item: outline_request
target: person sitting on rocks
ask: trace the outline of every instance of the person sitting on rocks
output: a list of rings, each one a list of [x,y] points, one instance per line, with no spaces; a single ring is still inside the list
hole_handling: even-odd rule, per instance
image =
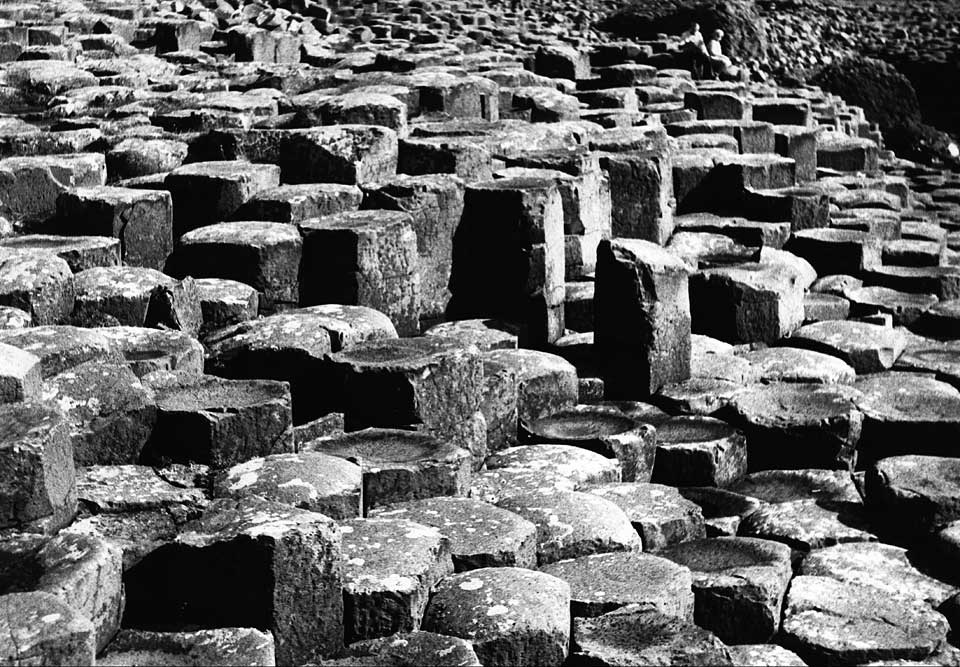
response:
[[[702,78],[711,72],[711,63],[708,51],[698,23],[693,23],[688,30],[683,33],[678,41],[678,45],[682,53],[689,55],[691,59],[691,72],[695,78]]]
[[[722,46],[721,42],[724,36],[724,31],[720,29],[716,29],[711,34],[711,38],[706,45],[706,49],[710,62],[710,72],[713,78],[719,78],[729,80],[739,80],[741,77],[741,68],[734,65],[732,59],[723,54]]]

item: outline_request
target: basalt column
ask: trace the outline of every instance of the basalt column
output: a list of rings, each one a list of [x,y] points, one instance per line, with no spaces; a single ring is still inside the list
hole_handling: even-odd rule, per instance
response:
[[[450,318],[495,317],[521,324],[521,341],[530,348],[555,342],[564,332],[564,241],[562,200],[556,184],[552,179],[508,178],[474,184],[466,189],[463,218],[454,239],[454,257],[451,284],[452,299],[447,311]]]
[[[654,393],[664,385],[684,380],[690,377],[690,347],[691,325],[687,270],[679,259],[653,243],[631,239],[616,239],[601,242],[598,251],[595,300],[595,342],[608,399],[643,399]]]

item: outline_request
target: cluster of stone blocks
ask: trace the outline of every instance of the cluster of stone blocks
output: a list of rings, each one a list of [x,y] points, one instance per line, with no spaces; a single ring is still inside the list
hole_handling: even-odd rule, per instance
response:
[[[589,42],[561,36],[520,8],[485,15],[480,4],[392,0],[356,4],[93,1],[0,5],[0,379],[0,662],[12,664],[512,665],[957,663],[950,630],[960,630],[960,253],[960,175],[896,159],[858,109],[816,88],[694,80],[687,71],[655,66],[668,42]]]

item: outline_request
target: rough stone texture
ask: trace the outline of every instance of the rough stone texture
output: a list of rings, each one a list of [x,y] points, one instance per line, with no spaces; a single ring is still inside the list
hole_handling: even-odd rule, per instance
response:
[[[758,373],[761,382],[784,382],[852,384],[856,377],[856,373],[850,365],[833,356],[800,348],[774,347],[765,349],[746,352],[739,356],[751,364]]]
[[[424,433],[387,429],[372,428],[347,434],[314,440],[305,444],[303,449],[354,460],[361,466],[363,477],[363,491],[364,509],[405,501],[440,496],[458,496],[467,494],[472,466],[472,457],[469,451]]]
[[[125,265],[162,270],[165,262],[173,248],[173,204],[170,193],[163,191],[113,187],[76,188],[66,192],[57,199],[58,224],[61,233],[73,236],[88,235],[111,237],[118,239],[120,244],[120,258]]]
[[[73,275],[67,262],[52,254],[43,252],[29,252],[23,253],[4,251],[0,254],[0,305],[18,308],[30,314],[33,323],[37,325],[50,325],[62,323],[73,311],[75,290]]]
[[[361,661],[368,657],[371,663],[400,667],[404,665],[421,665],[425,667],[480,667],[481,664],[473,648],[472,642],[465,639],[423,631],[416,631],[408,633],[398,633],[387,637],[357,642],[347,647],[346,654],[361,660],[360,664],[368,664]],[[335,660],[327,663],[336,664]]]
[[[750,470],[814,467],[852,469],[857,459],[857,446],[861,439],[864,417],[857,406],[862,394],[848,385],[792,383],[776,383],[768,385],[758,385],[739,393],[731,399],[730,416],[733,422],[743,429],[747,439],[747,462]]]
[[[93,665],[96,646],[94,628],[88,619],[50,593],[38,592],[26,592],[0,596],[0,607],[4,639],[0,647],[3,661],[13,665],[30,664],[46,665],[64,664]]]
[[[112,317],[116,325],[139,327],[156,327],[183,331],[194,338],[198,334],[202,319],[201,310],[194,283],[190,278],[178,281],[154,269],[135,267],[98,267],[85,270],[76,276],[76,300],[73,312],[75,320],[82,322],[105,316]]]
[[[214,624],[220,627],[263,627],[273,632],[278,663],[306,662],[336,651],[342,645],[343,621],[341,534],[335,523],[328,517],[255,498],[239,500],[224,499],[212,503],[201,518],[186,525],[174,541],[152,552],[126,574],[127,599],[125,626],[142,630],[169,625],[172,620],[181,626],[197,623]]]
[[[494,454],[487,458],[485,464],[486,470],[496,470],[506,468],[531,470],[547,476],[555,475],[571,480],[578,488],[611,482],[619,482],[621,478],[621,471],[619,463],[594,452],[579,448],[560,444],[537,444],[508,448]]]
[[[591,487],[588,492],[608,500],[618,506],[626,515],[642,539],[645,551],[658,551],[676,543],[706,537],[701,509],[694,503],[682,497],[675,488],[657,484],[633,483],[603,484]]]
[[[870,531],[871,527],[866,514],[858,504],[809,500],[793,500],[763,507],[744,517],[738,530],[738,536],[754,537],[782,542],[799,551],[804,552],[842,543],[877,541],[877,536]]]
[[[521,422],[528,422],[577,404],[578,394],[577,372],[574,366],[559,356],[535,350],[518,349],[516,350],[494,350],[483,354],[484,362],[495,362],[503,365],[515,372],[518,416]]]
[[[607,397],[615,399],[640,400],[659,390],[663,385],[688,379],[690,372],[690,306],[687,287],[687,271],[682,262],[654,244],[645,241],[617,240],[599,244],[595,301],[595,344],[602,355],[601,366]]]
[[[300,298],[303,305],[334,303],[368,306],[386,313],[402,335],[414,335],[419,333],[421,309],[421,274],[418,270],[417,237],[409,214],[399,211],[370,210],[346,212],[304,221],[298,225],[303,238],[303,259],[300,282],[302,292]]]
[[[740,663],[731,660],[731,650],[711,633],[686,620],[662,613],[643,604],[632,604],[595,618],[578,618],[574,620],[572,639],[572,660],[607,667],[626,667],[639,664],[727,665]]]
[[[202,316],[201,336],[206,335],[215,330],[250,320],[255,319],[259,310],[259,294],[255,288],[240,282],[216,278],[206,278],[194,280]]]
[[[516,568],[485,568],[450,576],[441,582],[428,605],[423,625],[424,630],[470,640],[482,665],[529,667],[538,666],[559,667],[567,657],[570,634],[570,588],[568,584],[545,573]]]
[[[191,230],[180,237],[176,250],[167,263],[167,272],[178,277],[190,276],[197,278],[217,278],[241,282],[255,288],[260,294],[259,307],[265,311],[270,312],[285,305],[299,304],[299,279],[303,243],[297,229],[289,224],[249,221],[219,223]]]
[[[0,239],[0,247],[23,252],[39,251],[52,253],[63,259],[74,273],[98,266],[118,266],[121,262],[121,245],[119,239],[103,236],[60,236],[41,234],[24,235]]]
[[[431,590],[446,576],[453,572],[449,541],[439,530],[405,519],[350,519],[339,525],[343,535],[344,635],[345,643],[385,636],[398,632],[407,632],[419,629]]]
[[[642,604],[663,614],[689,621],[693,619],[694,598],[691,592],[691,574],[688,568],[660,557],[642,553],[641,552],[595,554],[545,565],[540,570],[568,582],[571,589],[571,610],[574,618],[598,616],[629,604]]]
[[[782,642],[809,663],[827,661],[836,664],[860,664],[871,661],[905,660],[920,660],[932,654],[944,640],[948,627],[946,619],[926,605],[910,598],[891,593],[882,594],[873,588],[819,576],[799,576],[793,580],[785,602]]]
[[[180,375],[167,385],[156,387],[157,419],[144,457],[154,463],[202,463],[217,469],[226,468],[254,457],[294,451],[290,392],[287,385],[281,382],[262,380],[226,380],[209,376],[193,377]]]
[[[586,493],[571,491],[533,491],[510,496],[496,504],[529,520],[537,526],[537,560],[542,565],[563,559],[572,558],[598,553],[618,551],[641,550],[642,544],[641,539],[632,526],[628,517],[615,503],[600,497]]]
[[[117,667],[133,664],[148,665],[179,664],[188,665],[226,667],[230,665],[242,664],[254,667],[268,667],[275,664],[275,647],[273,637],[268,633],[252,628],[220,628],[188,632],[155,632],[136,630],[121,630],[102,655],[97,658],[97,664]]]
[[[367,208],[405,211],[409,215],[417,240],[421,296],[421,318],[434,318],[442,316],[450,298],[448,286],[451,275],[454,237],[463,213],[464,203],[464,184],[457,176],[437,174],[433,175],[412,176],[400,175],[392,179],[368,188],[365,192],[363,206]]]
[[[960,422],[957,417],[960,404],[960,391],[950,385],[923,374],[893,372],[872,375],[860,379],[855,386],[863,394],[856,404],[864,414],[863,434],[861,438],[861,462],[865,465],[888,456],[907,454],[918,454],[938,456],[952,456],[955,452],[956,435]]]
[[[889,369],[904,350],[906,343],[903,334],[897,330],[867,323],[848,321],[826,321],[803,326],[791,336],[788,341],[791,346],[800,347],[835,356],[852,366],[857,373],[874,373]]]
[[[73,518],[77,505],[73,454],[67,421],[59,411],[41,403],[18,403],[0,406],[0,450],[4,482],[0,487],[0,525],[5,528],[42,521],[55,529],[63,526]]]
[[[143,385],[134,373],[125,365],[91,361],[76,366],[48,379],[43,387],[43,399],[59,406],[68,420],[74,460],[79,466],[136,463],[156,424],[157,408],[152,391]]]
[[[177,240],[187,232],[215,221],[227,220],[248,200],[259,191],[278,186],[280,178],[280,168],[274,165],[253,164],[237,161],[197,162],[176,168],[164,180],[164,186],[171,193],[173,205],[173,239]]]
[[[916,455],[887,457],[875,463],[867,472],[865,487],[867,505],[886,517],[882,527],[891,533],[918,536],[937,530],[960,517],[960,492],[957,485],[960,478],[960,466],[957,459],[940,457]]]
[[[609,458],[618,459],[624,481],[649,481],[654,464],[655,446],[655,428],[643,424],[620,411],[600,406],[578,405],[570,409],[558,411],[548,416],[524,423],[525,436],[533,443],[561,443],[591,451]]]
[[[8,344],[0,343],[0,403],[8,403],[39,399],[41,392],[41,383],[40,360],[37,356]]]
[[[347,429],[353,430],[367,426],[392,428],[417,425],[441,439],[449,440],[471,452],[478,468],[486,454],[486,425],[480,412],[483,384],[482,360],[476,349],[442,337],[419,337],[367,341],[329,357],[334,372],[342,381],[342,404]]]
[[[829,577],[840,581],[874,588],[885,594],[895,594],[909,597],[937,608],[956,593],[956,588],[925,574],[911,563],[912,553],[902,548],[882,543],[847,543],[813,551],[804,558],[799,573],[803,575]]]
[[[713,632],[726,643],[733,644],[770,641],[779,631],[782,602],[792,575],[791,554],[788,546],[770,541],[750,538],[727,537],[708,540],[696,540],[668,547],[658,555],[690,568],[693,577],[694,605],[694,619],[697,625]]]
[[[363,511],[362,494],[362,473],[359,465],[345,459],[317,452],[304,451],[298,453],[276,454],[261,458],[254,458],[234,466],[219,475],[214,484],[214,495],[220,497],[232,497],[259,496],[269,500],[324,514],[338,521],[361,516]]]
[[[437,497],[395,504],[370,512],[371,517],[398,519],[408,519],[424,525],[436,527],[450,542],[450,550],[455,570],[459,572],[486,567],[511,567],[534,568],[536,564],[536,526],[518,515],[473,498]]]
[[[657,448],[652,480],[660,484],[669,484],[679,486],[727,486],[742,477],[747,471],[747,442],[743,433],[721,420],[702,416],[678,416],[658,424],[656,430]]]

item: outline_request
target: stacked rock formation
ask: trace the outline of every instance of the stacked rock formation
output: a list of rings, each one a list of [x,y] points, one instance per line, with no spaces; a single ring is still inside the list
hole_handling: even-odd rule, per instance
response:
[[[668,41],[592,41],[591,17],[471,3],[390,0],[365,4],[92,1],[0,5],[0,213],[0,625],[0,661],[14,664],[511,665],[956,663],[960,656],[948,633],[960,623],[956,574],[960,548],[960,176],[896,158],[861,109],[817,88],[701,81],[668,64]]]

